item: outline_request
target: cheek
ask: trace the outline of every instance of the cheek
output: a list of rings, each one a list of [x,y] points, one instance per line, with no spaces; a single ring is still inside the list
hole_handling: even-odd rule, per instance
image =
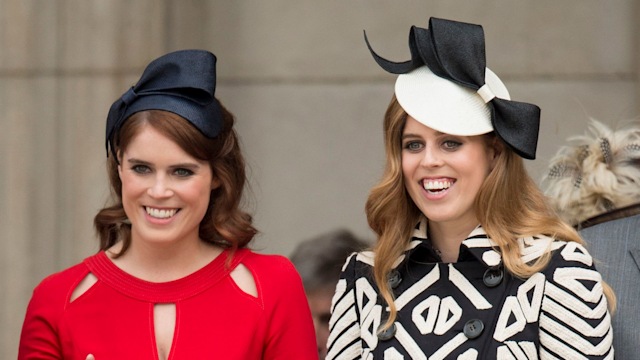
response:
[[[121,185],[121,189],[123,201],[127,200],[131,195],[133,191],[133,190],[136,186],[134,182],[132,181],[133,179],[125,173],[120,172]]]
[[[468,169],[472,170],[470,173],[470,177],[474,179],[477,187],[480,187],[484,182],[488,176],[491,171],[491,163],[488,158],[484,157],[476,157],[467,163],[466,166]]]
[[[149,190],[153,185],[153,180],[146,178],[137,176],[131,172],[125,171],[121,177],[122,184],[121,187],[121,196],[123,204],[126,210],[131,211],[149,200]]]
[[[197,203],[198,206],[206,209],[209,205],[211,190],[211,181],[200,181],[196,184],[192,184],[183,188],[181,192],[185,196],[189,198],[192,202]]]
[[[416,167],[416,162],[415,157],[408,155],[403,154],[401,158],[401,167],[402,173],[405,179],[406,180],[410,178],[411,178],[412,174]]]
[[[121,172],[120,176],[121,182],[122,192],[123,198],[126,194],[131,195],[136,194],[144,190],[147,186],[144,181],[138,177],[134,176],[129,172]]]

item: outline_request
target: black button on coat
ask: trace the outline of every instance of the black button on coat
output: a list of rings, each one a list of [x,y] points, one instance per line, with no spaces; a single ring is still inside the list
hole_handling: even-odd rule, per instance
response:
[[[520,279],[510,275],[502,265],[500,253],[481,227],[477,227],[462,244],[458,262],[450,264],[440,263],[426,235],[426,221],[422,220],[416,229],[406,251],[398,261],[391,278],[398,316],[392,328],[379,336],[378,329],[389,314],[372,276],[373,252],[356,253],[348,259],[334,296],[327,359],[379,359],[383,360],[396,359],[607,359],[613,358],[611,321],[602,287],[600,274],[596,271],[591,256],[579,243],[559,241],[543,236],[519,239],[522,260],[529,263],[551,250],[551,260],[544,270],[526,279]]]

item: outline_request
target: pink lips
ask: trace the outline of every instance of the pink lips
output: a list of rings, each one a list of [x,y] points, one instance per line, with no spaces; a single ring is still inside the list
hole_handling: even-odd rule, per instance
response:
[[[167,209],[152,207],[144,207],[143,210],[145,214],[145,217],[150,223],[160,225],[168,224],[174,220],[175,216],[179,211],[179,209],[171,208],[173,209]]]
[[[421,184],[425,195],[427,199],[432,200],[437,200],[441,199],[446,196],[450,188],[455,184],[455,179],[449,178],[428,178],[422,180]]]

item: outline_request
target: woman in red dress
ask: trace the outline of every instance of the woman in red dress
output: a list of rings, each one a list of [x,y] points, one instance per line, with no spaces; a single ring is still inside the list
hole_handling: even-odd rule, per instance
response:
[[[233,125],[234,118],[215,97],[215,55],[203,50],[186,50],[166,54],[148,65],[139,81],[112,105],[108,115],[106,134],[109,177],[114,203],[99,211],[94,221],[100,240],[100,251],[79,264],[46,278],[35,288],[24,322],[19,351],[19,359],[311,359],[317,358],[313,324],[300,279],[292,264],[283,256],[258,255],[246,248],[256,233],[249,215],[239,208],[245,180],[244,162]]]

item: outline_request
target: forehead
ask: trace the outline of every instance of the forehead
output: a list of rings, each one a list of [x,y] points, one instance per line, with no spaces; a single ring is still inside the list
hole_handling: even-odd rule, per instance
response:
[[[194,160],[192,156],[187,153],[178,143],[151,125],[146,124],[141,126],[138,130],[132,137],[129,143],[124,150],[124,153],[136,157],[157,158],[162,158],[167,160],[174,159],[185,159]]]
[[[449,135],[431,128],[419,122],[412,117],[408,115],[403,129],[403,134],[428,134],[436,136]]]
[[[130,147],[136,144],[151,142],[149,143],[156,143],[166,145],[170,143],[176,146],[179,146],[175,141],[158,129],[148,123],[142,123],[135,131],[132,135],[129,144]]]

